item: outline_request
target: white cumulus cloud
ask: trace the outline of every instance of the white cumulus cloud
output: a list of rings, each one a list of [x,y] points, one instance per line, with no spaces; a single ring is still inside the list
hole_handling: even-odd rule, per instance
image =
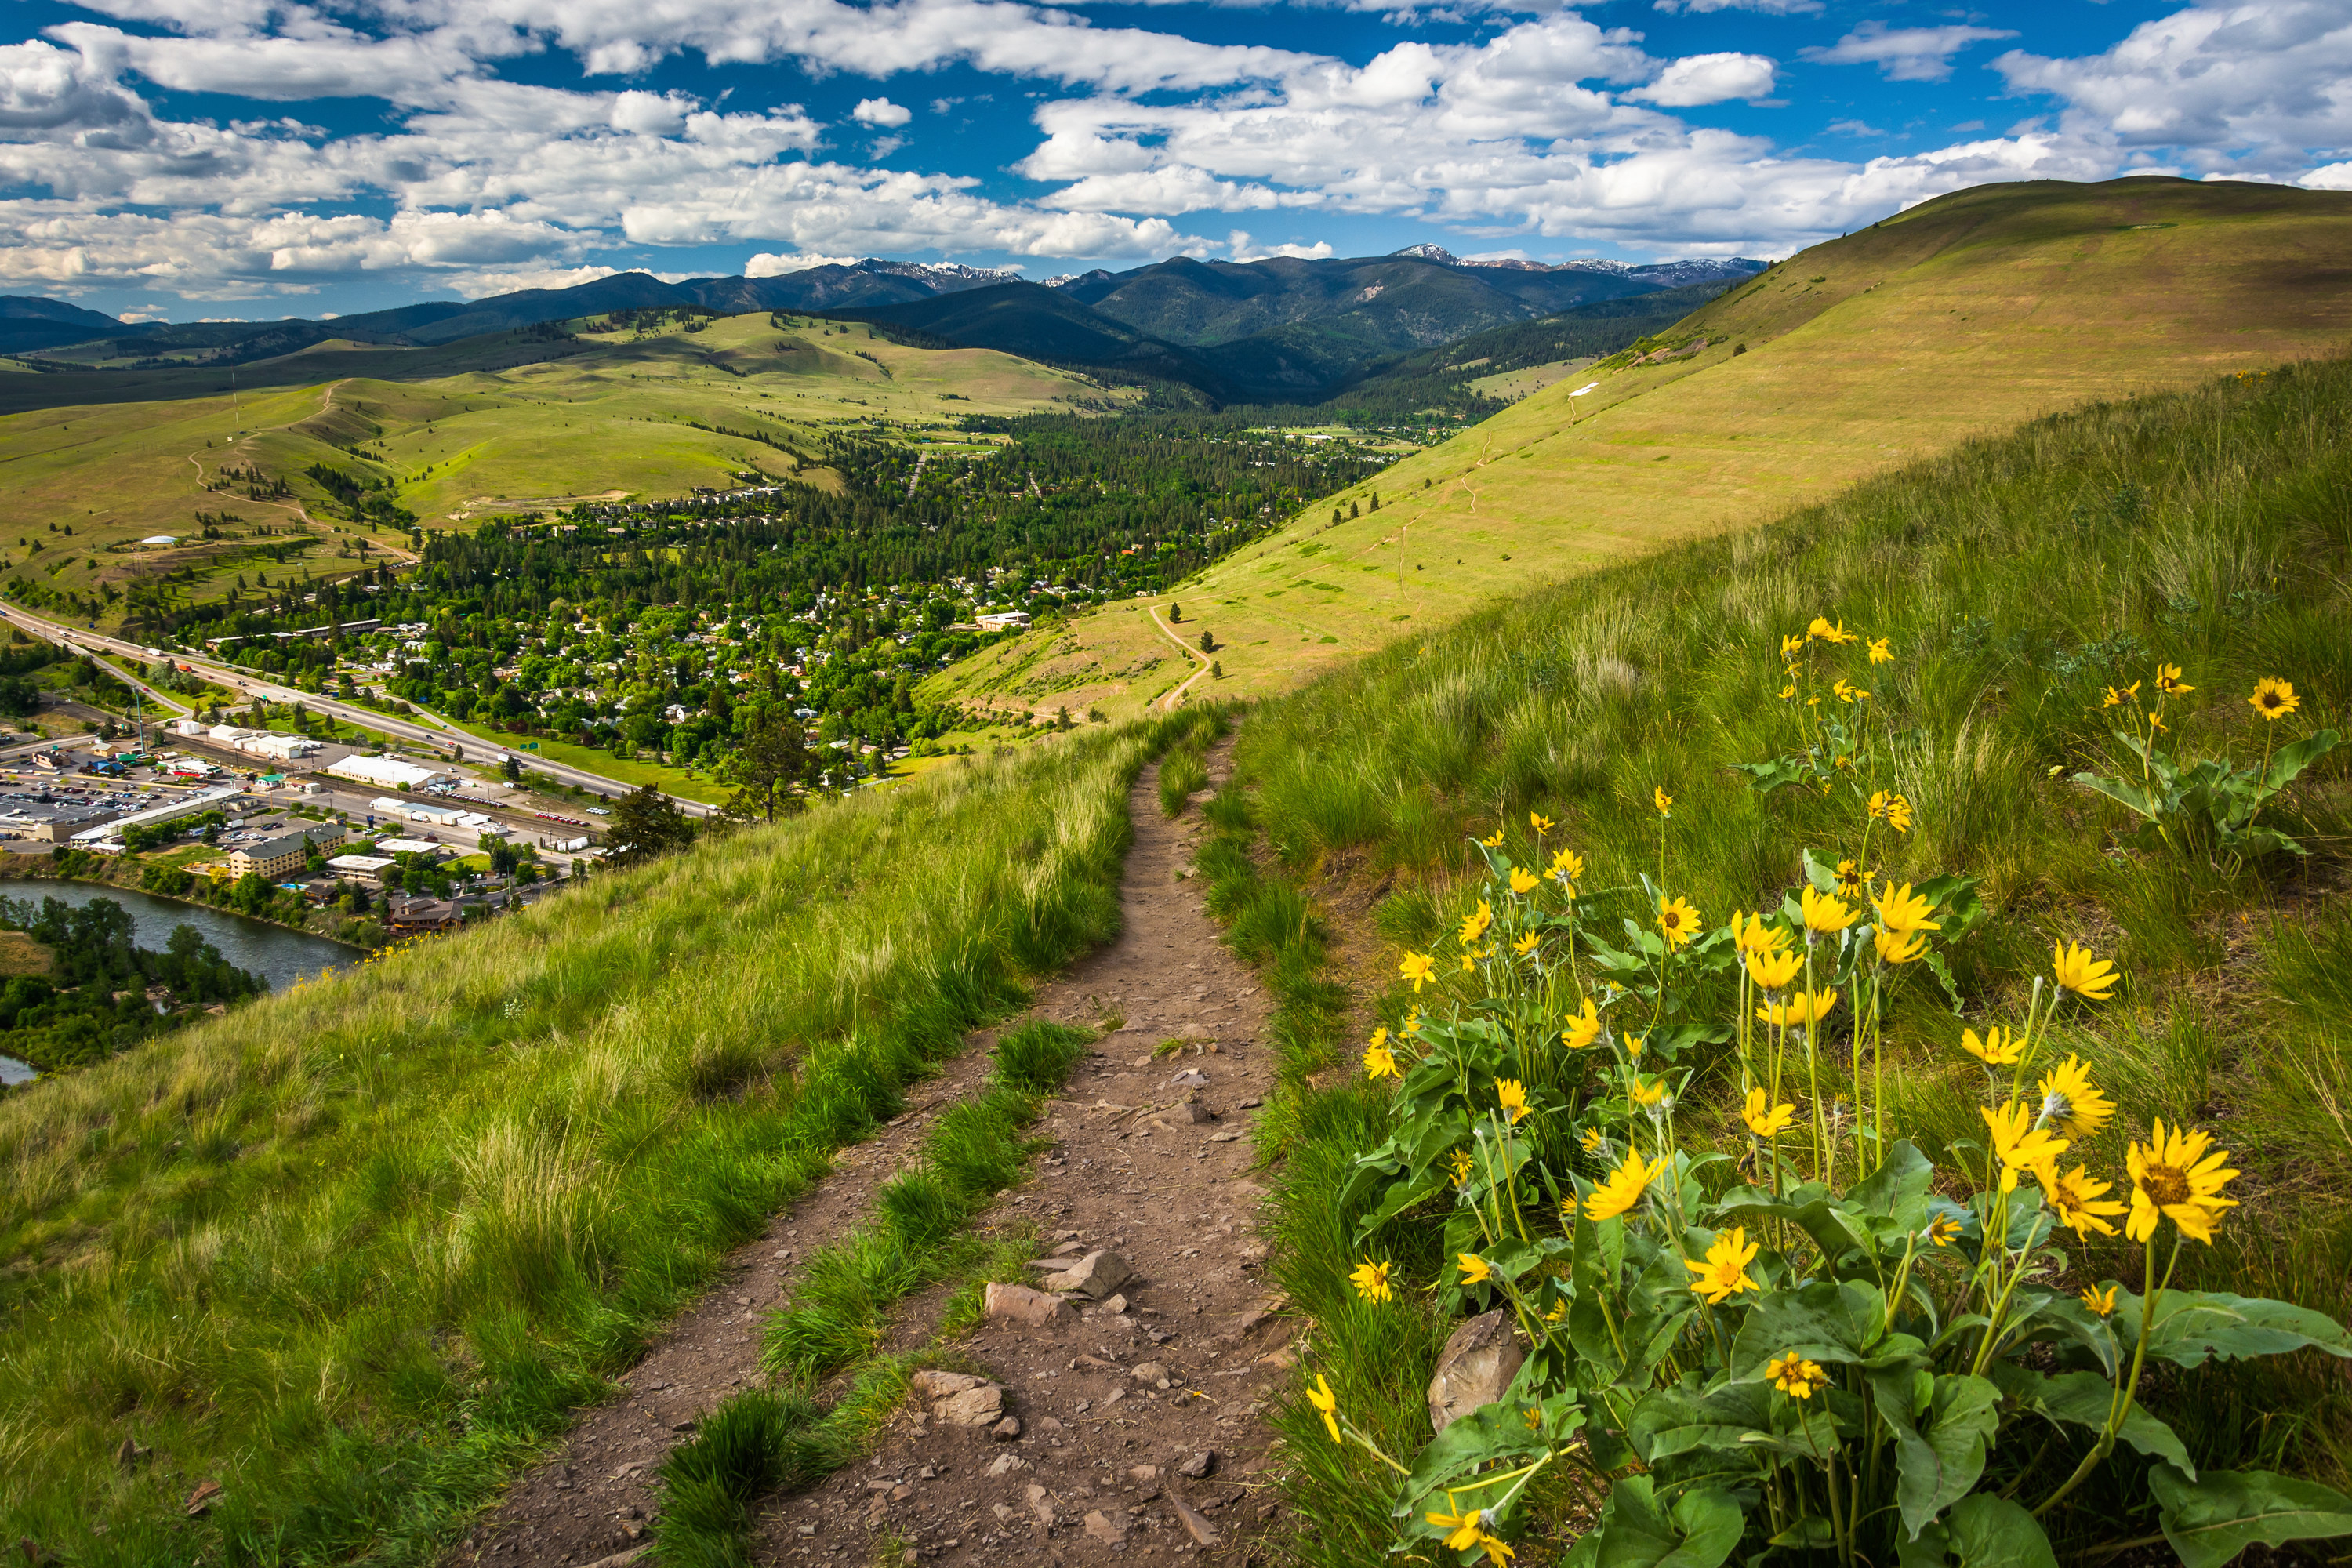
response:
[[[908,124],[912,119],[912,110],[884,98],[871,98],[859,100],[852,110],[852,118],[859,123],[870,126],[895,128]]]
[[[1715,53],[1681,58],[1669,62],[1651,82],[1626,94],[1628,98],[1666,108],[1694,107],[1735,100],[1756,100],[1769,97],[1774,85],[1777,67],[1769,58],[1740,53]]]
[[[1876,64],[1889,80],[1941,81],[1950,77],[1953,56],[1976,43],[2018,37],[2016,31],[1963,25],[1890,29],[1882,21],[1866,21],[1831,47],[1803,48],[1801,57],[1819,64]]]

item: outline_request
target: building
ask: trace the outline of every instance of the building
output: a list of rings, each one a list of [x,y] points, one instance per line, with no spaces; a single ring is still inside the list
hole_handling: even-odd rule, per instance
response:
[[[395,863],[391,857],[359,854],[347,854],[330,858],[327,862],[329,869],[338,877],[369,885],[380,884],[383,871]]]
[[[72,835],[71,842],[74,847],[88,847],[102,840],[119,839],[125,830],[157,824],[223,805],[236,798],[240,791],[228,785],[202,790],[110,821],[103,826],[91,826]],[[13,823],[0,818],[0,827],[15,826]]]
[[[388,756],[368,756],[354,754],[327,765],[322,771],[331,775],[385,789],[415,788],[449,780],[447,774]]]
[[[446,857],[453,852],[447,847],[430,839],[394,837],[380,840],[376,847],[381,855],[396,856],[403,853],[419,854],[436,858]]]
[[[302,869],[313,847],[334,848],[348,841],[348,834],[341,825],[331,824],[302,829],[231,850],[228,859],[231,875],[239,878],[252,872],[274,879]]]
[[[453,929],[461,923],[461,914],[454,902],[419,897],[404,900],[390,906],[386,911],[390,927],[394,931],[434,931]]]

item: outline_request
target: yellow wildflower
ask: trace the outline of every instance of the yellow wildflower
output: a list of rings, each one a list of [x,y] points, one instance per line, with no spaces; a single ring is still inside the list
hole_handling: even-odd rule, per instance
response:
[[[1822,893],[1808,882],[1801,890],[1800,906],[1804,925],[1811,931],[1826,934],[1833,933],[1851,926],[1858,918],[1858,913],[1834,896]]]
[[[1600,1154],[1606,1149],[1607,1141],[1598,1129],[1589,1128],[1581,1134],[1580,1144],[1588,1154]]]
[[[1832,625],[1825,616],[1816,616],[1808,627],[1808,637],[1839,645],[1848,644],[1857,640],[1858,634],[1847,632],[1840,622]]]
[[[1717,1305],[1737,1293],[1760,1289],[1759,1284],[1745,1271],[1759,1253],[1758,1245],[1746,1242],[1744,1227],[1736,1227],[1727,1233],[1719,1234],[1709,1247],[1704,1263],[1685,1259],[1685,1267],[1698,1278],[1691,1281],[1691,1289],[1704,1298],[1708,1305]]]
[[[2115,1308],[2117,1287],[2111,1283],[2103,1290],[2095,1286],[2086,1288],[2080,1292],[2079,1298],[2084,1306],[2095,1314],[2103,1318],[2112,1315]]]
[[[2166,696],[2180,696],[2197,689],[2180,681],[2181,668],[2179,665],[2159,664],[2155,678],[2158,689]]]
[[[1585,867],[1582,858],[1570,850],[1564,848],[1555,854],[1550,864],[1549,874],[1567,887],[1572,897],[1575,890],[1571,884],[1583,877]]]
[[[1504,841],[1504,831],[1499,826],[1492,835],[1479,840],[1481,844],[1490,848],[1501,847]]]
[[[1372,1303],[1384,1303],[1393,1297],[1393,1289],[1388,1279],[1393,1265],[1388,1262],[1375,1263],[1367,1259],[1350,1273],[1349,1278],[1362,1299]]]
[[[1927,939],[1923,932],[1898,933],[1881,931],[1874,934],[1874,946],[1881,962],[1890,965],[1899,965],[1914,962],[1927,952]]]
[[[1869,663],[1875,664],[1892,662],[1895,657],[1891,652],[1890,638],[1882,637],[1867,643]]]
[[[1847,858],[1837,863],[1832,878],[1834,889],[1840,897],[1849,900],[1859,901],[1864,892],[1865,876],[1856,861]],[[1842,755],[1838,760],[1842,764],[1847,762]]]
[[[1362,1059],[1369,1077],[1376,1079],[1386,1077],[1402,1078],[1393,1052],[1376,1042],[1365,1049]]]
[[[2112,707],[2124,705],[2136,700],[2141,683],[2134,682],[2131,686],[2120,691],[2111,684],[2106,689],[2103,707]]]
[[[2092,1081],[2087,1065],[2071,1052],[2063,1063],[2038,1081],[2043,1097],[2042,1118],[2060,1126],[2074,1138],[2086,1138],[2095,1135],[2108,1122],[2116,1107]]]
[[[2032,1171],[2045,1188],[2054,1181],[2054,1161],[2071,1143],[2035,1125],[2032,1110],[2023,1101],[2012,1100],[1997,1110],[1979,1108],[1979,1113],[1989,1127],[1995,1154],[2002,1163],[2001,1190],[2014,1191],[2020,1171]]]
[[[2172,1218],[2181,1234],[2210,1245],[2223,1209],[2237,1203],[2221,1196],[2221,1188],[2241,1173],[2224,1166],[2229,1153],[2218,1151],[2208,1155],[2210,1135],[2201,1131],[2187,1132],[2178,1125],[2168,1131],[2161,1120],[2157,1120],[2147,1146],[2133,1140],[2127,1153],[2127,1165],[2135,1186],[2126,1233],[2133,1242],[2146,1242],[2154,1236],[2161,1217]]]
[[[1465,946],[1473,944],[1481,939],[1495,919],[1495,913],[1488,900],[1482,899],[1474,911],[1461,919],[1457,940]]]
[[[1697,935],[1702,924],[1700,911],[1682,897],[1661,899],[1659,909],[1659,920],[1664,938],[1670,951],[1688,943]]]
[[[1670,816],[1674,797],[1664,793],[1662,787],[1654,786],[1654,804],[1660,816]]]
[[[2057,985],[2092,1001],[2105,1001],[2120,978],[2110,963],[2095,959],[2089,950],[2061,941],[2053,948],[2053,977]]]
[[[1777,695],[1780,700],[1786,700],[1792,699],[1796,695],[1797,688],[1793,682],[1784,686]]]
[[[1806,638],[1799,635],[1792,634],[1782,637],[1780,643],[1780,656],[1784,662],[1794,659],[1804,649]]]
[[[1530,811],[1530,825],[1539,837],[1548,833],[1555,825],[1552,820],[1544,816],[1538,812]]]
[[[1962,1233],[1961,1223],[1950,1215],[1937,1215],[1926,1228],[1925,1234],[1931,1246],[1940,1247],[1948,1246]]]
[[[1424,984],[1434,979],[1434,964],[1433,956],[1408,952],[1403,954],[1399,966],[1401,977],[1412,983],[1414,991],[1417,994]]]
[[[1981,1041],[1974,1029],[1964,1029],[1962,1046],[1964,1050],[1981,1060],[1989,1067],[2011,1067],[2021,1059],[2028,1043],[2025,1037],[1996,1026],[1990,1029]]]
[[[1562,1032],[1561,1037],[1564,1045],[1572,1049],[1582,1049],[1590,1047],[1599,1036],[1602,1025],[1590,996],[1582,1000],[1581,1013],[1570,1015],[1568,1026]]]
[[[1841,679],[1833,683],[1832,689],[1842,701],[1849,703],[1868,700],[1873,693]]]
[[[1336,1394],[1331,1391],[1324,1375],[1318,1373],[1312,1387],[1307,1390],[1307,1396],[1310,1404],[1320,1415],[1334,1443],[1338,1444],[1343,1441],[1339,1426],[1336,1418]]]
[[[2106,1219],[2126,1213],[2124,1204],[2101,1199],[2114,1184],[2094,1180],[2084,1166],[2078,1164],[2074,1171],[2044,1184],[2045,1197],[2059,1221],[2073,1229],[2078,1237],[2087,1237],[2093,1231],[2102,1236],[2114,1236],[2115,1228]]]
[[[1794,952],[1751,952],[1747,959],[1747,969],[1754,983],[1766,992],[1778,992],[1787,987],[1795,978],[1802,965],[1801,956]]]
[[[1523,1084],[1517,1080],[1497,1079],[1496,1085],[1499,1106],[1513,1125],[1530,1113]]]
[[[1926,898],[1914,894],[1911,884],[1905,883],[1871,900],[1882,930],[1901,933],[1940,930],[1940,923],[1927,918],[1934,912],[1934,906]]]
[[[1737,948],[1742,954],[1774,953],[1783,951],[1790,942],[1789,932],[1780,928],[1767,925],[1761,914],[1745,915],[1736,911],[1730,921],[1729,928]]]
[[[1490,1267],[1484,1258],[1469,1252],[1457,1255],[1458,1267],[1464,1285],[1476,1285],[1484,1283],[1492,1272]]]
[[[1520,956],[1525,957],[1535,952],[1541,941],[1540,933],[1531,932],[1513,942],[1514,952]]]
[[[1500,1568],[1515,1556],[1510,1547],[1484,1530],[1485,1516],[1480,1510],[1474,1510],[1460,1515],[1428,1512],[1425,1516],[1430,1524],[1449,1531],[1445,1538],[1446,1547],[1456,1552],[1476,1547],[1486,1552],[1490,1568]]]
[[[1776,1027],[1790,1028],[1806,1026],[1825,1018],[1837,1004],[1840,994],[1833,989],[1824,988],[1809,992],[1800,987],[1783,1003],[1767,1002],[1758,1009],[1757,1018]]]
[[[1514,895],[1523,896],[1534,890],[1540,883],[1541,879],[1535,873],[1514,866],[1509,873],[1508,879],[1510,889]]]
[[[1885,820],[1898,832],[1907,833],[1912,821],[1913,808],[1903,795],[1882,790],[1874,793],[1867,805],[1868,815],[1873,818]]]
[[[1665,1089],[1663,1079],[1654,1081],[1645,1079],[1636,1074],[1629,1090],[1629,1095],[1633,1103],[1644,1108],[1655,1107],[1664,1099]]]
[[[1741,1116],[1748,1130],[1759,1138],[1771,1138],[1787,1130],[1793,1122],[1795,1112],[1793,1104],[1786,1103],[1768,1108],[1768,1095],[1761,1087],[1750,1089]]]
[[[1450,1153],[1449,1160],[1454,1185],[1459,1187],[1463,1185],[1475,1168],[1475,1163],[1464,1150],[1456,1149]]]
[[[1768,1363],[1765,1374],[1776,1388],[1793,1398],[1807,1399],[1827,1384],[1828,1379],[1819,1364],[1790,1352]]]
[[[1650,1183],[1668,1167],[1664,1158],[1644,1162],[1637,1151],[1630,1151],[1624,1160],[1584,1201],[1585,1218],[1597,1221],[1616,1217],[1630,1210],[1642,1197]]]
[[[2248,701],[2264,720],[2273,721],[2299,709],[2299,699],[2291,683],[2273,678],[2262,678]]]

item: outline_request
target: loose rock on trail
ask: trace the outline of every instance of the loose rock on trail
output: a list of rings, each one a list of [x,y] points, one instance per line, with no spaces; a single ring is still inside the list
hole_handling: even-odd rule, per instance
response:
[[[1264,1276],[1251,1121],[1275,1082],[1273,1048],[1259,1038],[1269,1009],[1254,975],[1219,943],[1190,867],[1203,829],[1197,810],[1171,822],[1158,809],[1156,768],[1147,770],[1129,797],[1135,838],[1122,876],[1122,933],[1042,989],[1031,1016],[1091,1028],[1118,1016],[1032,1131],[1053,1143],[978,1225],[983,1230],[1034,1226],[1041,1256],[1027,1285],[992,1288],[983,1326],[958,1345],[971,1372],[924,1374],[871,1454],[806,1491],[762,1500],[753,1560],[782,1564],[1030,1564],[1250,1563],[1276,1510],[1260,1479],[1271,1441],[1258,1411],[1286,1375],[1288,1322]],[[635,1553],[657,1499],[652,1480],[667,1448],[727,1394],[758,1383],[761,1326],[811,1249],[854,1228],[868,1213],[875,1190],[911,1157],[932,1114],[981,1087],[991,1036],[985,1034],[908,1097],[915,1109],[870,1142],[844,1152],[835,1171],[770,1226],[625,1378],[626,1397],[587,1413],[556,1459],[526,1476],[452,1561],[555,1567]],[[887,1348],[908,1351],[930,1342],[947,1286],[908,1299]],[[1211,753],[1213,778],[1226,771],[1226,748]]]

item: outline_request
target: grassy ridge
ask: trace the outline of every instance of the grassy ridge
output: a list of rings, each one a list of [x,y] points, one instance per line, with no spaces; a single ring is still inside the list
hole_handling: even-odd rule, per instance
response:
[[[1683,539],[1757,525],[1864,479],[2087,401],[2184,387],[2213,375],[2341,352],[2352,336],[2352,297],[2337,282],[2352,241],[2352,195],[2156,178],[2089,184],[2028,181],[1955,193],[1801,253],[1696,312],[1665,335],[1670,343],[1706,337],[1706,350],[1644,365],[1619,363],[1566,378],[1375,478],[1305,509],[1290,527],[1207,568],[1170,593],[1220,643],[1226,696],[1266,695],[1404,635],[1448,623],[1565,574],[1619,562]],[[1099,610],[1064,633],[1038,633],[1115,670],[1150,648],[1153,628],[1139,612]],[[1077,688],[1070,700],[1125,713],[1121,694]]]
[[[597,881],[498,924],[422,944],[0,1102],[9,1355],[0,1365],[0,1528],[90,1564],[314,1560],[365,1550],[383,1561],[416,1561],[614,1373],[726,1251],[899,1104],[899,1089],[977,1023],[1019,1004],[1024,982],[1114,931],[1129,784],[1162,734],[1131,728],[1079,732],[1020,758],[962,766]],[[200,1522],[181,1518],[180,1501],[206,1479],[224,1489]],[[125,1439],[152,1455],[118,1467]]]
[[[1820,613],[1891,643],[1896,660],[1874,671],[1917,824],[1873,868],[1903,881],[1950,871],[1978,874],[1995,916],[1952,952],[1963,1016],[1925,984],[1909,990],[1889,1026],[1890,1120],[1939,1159],[1955,1138],[1980,1137],[1981,1070],[1958,1049],[1959,1028],[2021,1013],[2022,981],[2065,935],[2116,959],[2127,978],[2118,998],[2061,1029],[2120,1106],[2113,1124],[2074,1152],[2111,1174],[2153,1116],[2209,1128],[2246,1175],[2217,1245],[2185,1254],[2177,1283],[2290,1299],[2341,1319],[2352,1305],[2352,1144],[2340,1112],[2352,1086],[2352,907],[2340,895],[2352,825],[2342,751],[2284,797],[2278,824],[2313,851],[2250,867],[2128,846],[2126,814],[2064,775],[2126,771],[2102,695],[2176,662],[2198,690],[2168,713],[2182,755],[2259,756],[2266,736],[2245,700],[2259,676],[2293,679],[2303,707],[2278,739],[2346,724],[2352,691],[2345,581],[2352,564],[2352,363],[2339,360],[2053,417],[1865,483],[1768,529],[1609,569],[1405,642],[1255,712],[1236,752],[1250,820],[1290,876],[1396,877],[1373,913],[1381,1016],[1395,1029],[1415,1000],[1393,981],[1396,950],[1434,951],[1448,969],[1470,868],[1463,839],[1501,827],[1515,862],[1539,864],[1527,815],[1540,809],[1591,867],[1583,903],[1597,930],[1647,917],[1635,877],[1661,854],[1654,787],[1673,794],[1672,880],[1715,925],[1796,885],[1800,850],[1844,842],[1853,807],[1796,790],[1759,795],[1730,766],[1792,749],[1777,642]],[[1338,1194],[1350,1160],[1386,1132],[1381,1093],[1358,1074],[1318,987],[1312,915],[1297,889],[1251,866],[1240,837],[1202,857],[1237,948],[1270,957],[1296,1032],[1269,1132],[1287,1152],[1279,1205],[1285,1287],[1320,1327],[1318,1363],[1354,1419],[1407,1453],[1427,1439],[1421,1390],[1446,1327],[1416,1307],[1370,1308],[1345,1283],[1359,1253]],[[2158,1401],[2200,1461],[2341,1474],[2352,1456],[2352,1413],[2332,1374],[2215,1365],[2178,1378]],[[1388,1479],[1331,1447],[1304,1405],[1286,1417],[1297,1438],[1292,1501],[1317,1527],[1293,1542],[1300,1562],[1359,1563],[1385,1541]],[[1369,1243],[1417,1284],[1442,1272],[1441,1228],[1408,1216]],[[1677,1124],[1742,1147],[1718,1081],[1702,1070]],[[2130,1535],[2098,1508],[2146,1494],[2119,1470],[2111,1491],[2070,1511],[2069,1527]],[[2084,1276],[2137,1279],[2137,1253],[2109,1241],[2079,1249]],[[1307,1078],[1344,1060],[1347,1076],[1318,1090]],[[1823,1094],[1849,1091],[1841,1058]]]

